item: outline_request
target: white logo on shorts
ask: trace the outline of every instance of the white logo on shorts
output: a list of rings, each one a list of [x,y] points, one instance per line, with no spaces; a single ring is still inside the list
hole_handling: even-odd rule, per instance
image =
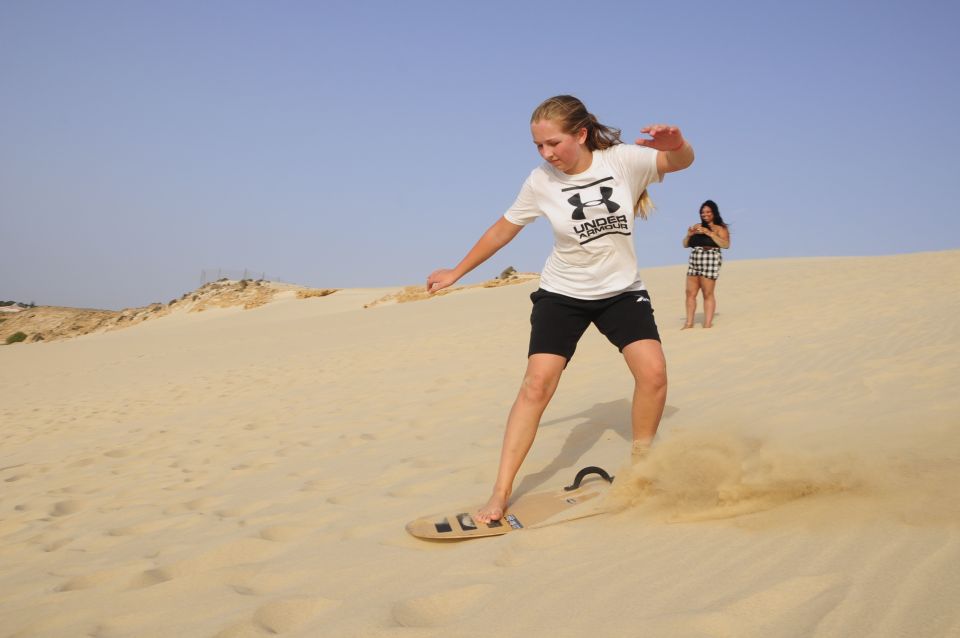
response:
[[[644,302],[650,303],[650,299],[646,297],[642,296],[638,296],[636,300],[637,303]]]

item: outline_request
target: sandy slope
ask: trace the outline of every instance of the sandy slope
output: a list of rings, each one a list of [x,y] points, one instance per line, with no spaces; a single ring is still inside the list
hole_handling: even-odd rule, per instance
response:
[[[718,288],[719,314],[713,330],[681,331],[683,267],[647,271],[670,368],[671,386],[660,442],[643,465],[626,468],[630,382],[621,358],[594,330],[585,337],[546,416],[517,492],[565,484],[580,465],[601,464],[618,474],[609,515],[498,538],[451,544],[428,543],[407,537],[402,525],[413,516],[485,498],[495,469],[504,418],[523,370],[531,284],[472,290],[422,302],[362,308],[388,291],[352,290],[321,298],[279,301],[253,310],[228,309],[164,317],[121,331],[0,350],[0,636],[583,636],[960,636],[960,428],[959,251],[884,257],[728,262]]]

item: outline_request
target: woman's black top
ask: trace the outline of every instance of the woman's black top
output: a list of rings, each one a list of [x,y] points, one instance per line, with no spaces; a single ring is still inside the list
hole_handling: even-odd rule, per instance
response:
[[[719,248],[718,244],[710,237],[704,234],[697,233],[690,237],[688,243],[689,247],[706,247]]]

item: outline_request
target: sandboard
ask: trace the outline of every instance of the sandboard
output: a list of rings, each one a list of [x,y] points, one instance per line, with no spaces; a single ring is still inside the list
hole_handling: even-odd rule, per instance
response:
[[[614,478],[598,467],[592,466],[584,468],[578,472],[572,484],[566,487],[524,495],[509,505],[503,518],[486,524],[475,521],[472,514],[478,508],[471,508],[419,518],[407,524],[406,529],[413,536],[431,540],[461,539],[496,536],[531,527],[538,527],[595,515],[603,512],[602,497],[608,489]],[[599,475],[585,481],[586,476]]]

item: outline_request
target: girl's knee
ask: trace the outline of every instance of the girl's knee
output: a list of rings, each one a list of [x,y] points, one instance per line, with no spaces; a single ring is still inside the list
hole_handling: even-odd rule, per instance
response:
[[[520,391],[520,397],[529,402],[537,404],[543,404],[549,401],[556,386],[556,381],[548,375],[538,374],[526,374],[523,380]]]
[[[635,373],[635,380],[638,386],[648,390],[659,391],[667,387],[667,371],[665,361],[650,361],[643,364]]]

